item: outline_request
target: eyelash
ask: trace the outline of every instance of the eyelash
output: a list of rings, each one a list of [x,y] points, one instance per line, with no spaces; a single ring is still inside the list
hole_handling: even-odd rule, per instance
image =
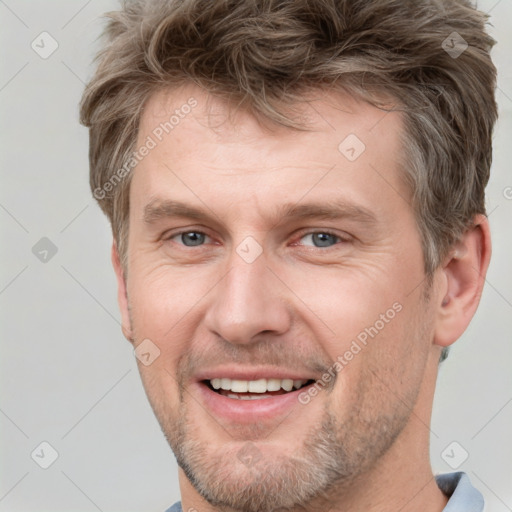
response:
[[[338,245],[345,242],[349,241],[348,237],[343,237],[331,231],[327,230],[315,230],[311,231],[306,231],[299,234],[298,241],[308,235],[323,234],[335,237],[339,241],[331,246],[327,247],[305,246],[314,249],[320,249],[324,252],[334,248]],[[203,232],[203,231],[191,229],[181,231],[177,232],[164,237],[163,242],[170,241],[174,238],[187,233],[195,233],[204,235],[211,238],[208,234]],[[195,246],[187,246],[183,244],[179,243],[177,244],[189,249],[202,247],[205,245]]]

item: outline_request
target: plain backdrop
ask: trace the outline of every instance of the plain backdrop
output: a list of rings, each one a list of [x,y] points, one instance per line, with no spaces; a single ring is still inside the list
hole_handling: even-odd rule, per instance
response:
[[[111,228],[93,200],[88,187],[88,133],[78,122],[78,105],[85,82],[91,77],[93,55],[97,52],[102,12],[118,8],[114,0],[55,0],[40,2],[25,0],[0,0],[0,45],[1,58],[0,98],[1,164],[0,221],[2,236],[0,250],[1,365],[0,384],[0,511],[162,511],[179,499],[176,462],[147,403],[130,346],[121,334],[114,276],[110,263]],[[490,13],[490,33],[499,41],[492,54],[499,71],[498,100],[501,114],[495,134],[495,152],[487,203],[494,244],[493,256],[479,310],[467,331],[454,347],[440,373],[432,423],[431,459],[435,472],[449,472],[454,459],[486,497],[488,512],[512,511],[512,270],[512,172],[512,90],[511,39],[512,1],[481,0],[478,7]],[[58,457],[46,470],[41,467]]]

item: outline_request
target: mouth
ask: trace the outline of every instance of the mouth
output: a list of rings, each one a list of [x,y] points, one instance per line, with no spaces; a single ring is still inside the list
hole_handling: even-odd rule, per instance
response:
[[[197,377],[194,387],[198,394],[199,401],[210,415],[227,428],[230,425],[255,425],[272,424],[283,421],[295,409],[302,415],[306,408],[299,402],[300,394],[308,390],[317,381],[311,375],[303,376],[286,372],[268,370],[264,371],[256,371],[248,368],[245,372],[240,368],[225,371],[219,369],[214,373],[209,372]]]
[[[254,400],[267,399],[297,391],[314,383],[314,379],[297,379],[263,378],[255,380],[243,380],[224,377],[220,378],[215,378],[202,381],[210,390],[220,395],[230,399],[241,400]]]

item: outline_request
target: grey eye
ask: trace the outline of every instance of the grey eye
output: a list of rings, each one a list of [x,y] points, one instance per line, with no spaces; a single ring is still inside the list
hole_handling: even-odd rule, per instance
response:
[[[206,234],[192,231],[190,232],[185,232],[175,236],[180,236],[181,241],[183,245],[191,247],[200,245],[204,243]]]
[[[314,233],[310,233],[305,235],[302,239],[310,238],[313,244],[304,244],[307,245],[312,245],[316,247],[328,247],[335,244],[341,238],[337,236],[329,233],[321,232]]]

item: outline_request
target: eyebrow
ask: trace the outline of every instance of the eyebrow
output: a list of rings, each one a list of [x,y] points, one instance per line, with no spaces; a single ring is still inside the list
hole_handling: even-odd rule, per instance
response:
[[[346,218],[365,224],[377,224],[377,216],[365,207],[339,200],[332,200],[321,203],[307,203],[303,204],[293,203],[285,203],[274,210],[274,218],[291,220],[312,219],[335,220]],[[202,221],[212,221],[216,215],[207,211],[176,200],[154,199],[144,207],[143,219],[146,224],[153,224],[163,219],[168,219],[177,217],[186,218]]]

